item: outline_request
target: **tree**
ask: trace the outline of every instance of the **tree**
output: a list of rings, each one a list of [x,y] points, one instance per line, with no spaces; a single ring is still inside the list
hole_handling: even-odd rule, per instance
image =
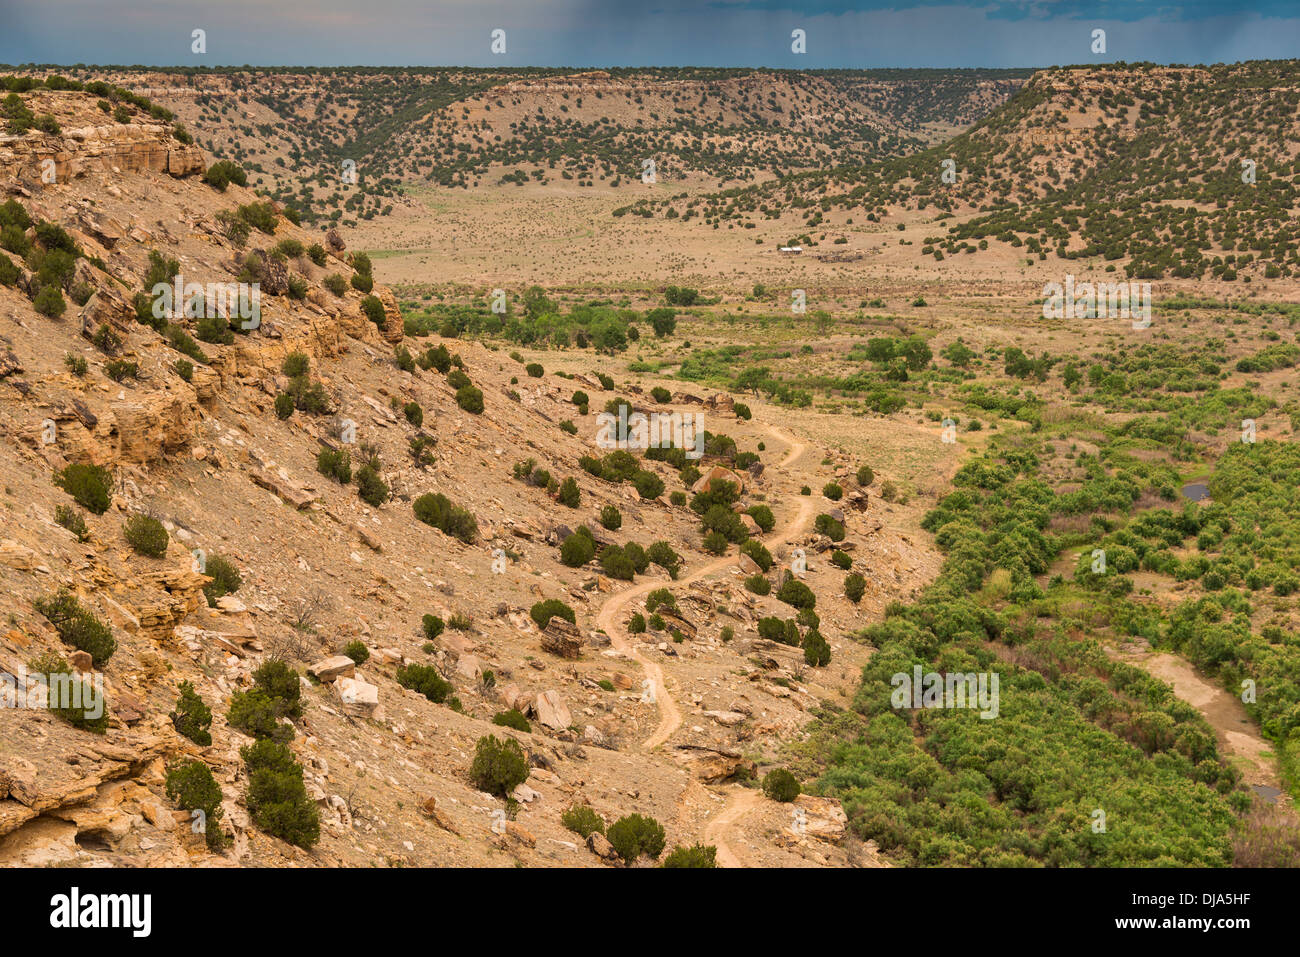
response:
[[[656,859],[663,851],[666,841],[663,827],[653,817],[644,817],[638,814],[632,814],[621,818],[608,828],[606,835],[614,849],[625,862],[630,864],[643,855]]]
[[[486,735],[478,740],[470,770],[470,776],[475,785],[485,792],[504,798],[527,779],[529,773],[528,762],[519,743],[509,736],[503,741],[492,735]]]

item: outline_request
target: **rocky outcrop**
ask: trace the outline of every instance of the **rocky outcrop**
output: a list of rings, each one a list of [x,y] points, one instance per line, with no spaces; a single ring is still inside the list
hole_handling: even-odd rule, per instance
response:
[[[93,170],[105,172],[164,173],[178,178],[201,173],[206,169],[206,156],[198,146],[182,144],[173,137],[168,125],[150,123],[130,123],[65,129],[62,134],[29,134],[22,136],[0,136],[0,164],[30,169],[33,178],[40,179],[44,160],[53,160],[56,180],[61,183],[85,175]]]

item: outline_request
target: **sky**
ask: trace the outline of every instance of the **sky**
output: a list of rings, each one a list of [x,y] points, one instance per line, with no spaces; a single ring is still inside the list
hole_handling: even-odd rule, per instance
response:
[[[1033,67],[1121,60],[1187,64],[1293,58],[1300,47],[1300,0],[975,0],[960,4],[947,0],[0,0],[0,63],[199,66],[256,65],[301,66],[723,66],[792,69],[907,67]],[[1105,52],[1095,50],[1094,30],[1105,30]],[[804,52],[795,52],[794,31],[802,31]],[[204,50],[196,53],[195,30],[203,30]]]

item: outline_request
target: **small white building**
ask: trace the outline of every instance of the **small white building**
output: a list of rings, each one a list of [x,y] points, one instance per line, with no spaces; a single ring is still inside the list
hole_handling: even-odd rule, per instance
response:
[[[785,254],[802,254],[802,246],[784,246],[779,248],[779,252]]]

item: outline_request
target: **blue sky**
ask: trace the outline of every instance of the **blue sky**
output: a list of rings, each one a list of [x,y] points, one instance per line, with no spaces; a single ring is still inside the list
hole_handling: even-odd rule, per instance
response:
[[[1300,46],[1300,0],[975,0],[962,4],[944,0],[39,0],[0,0],[0,62],[178,65],[336,65],[599,66],[678,65],[814,68],[1033,66],[1118,60],[1199,63],[1295,57]],[[806,34],[806,54],[791,52],[791,33],[798,28]],[[1092,52],[1092,30],[1106,30],[1106,54]],[[192,31],[205,30],[207,54],[192,53]],[[505,54],[491,52],[491,32],[505,30]]]

